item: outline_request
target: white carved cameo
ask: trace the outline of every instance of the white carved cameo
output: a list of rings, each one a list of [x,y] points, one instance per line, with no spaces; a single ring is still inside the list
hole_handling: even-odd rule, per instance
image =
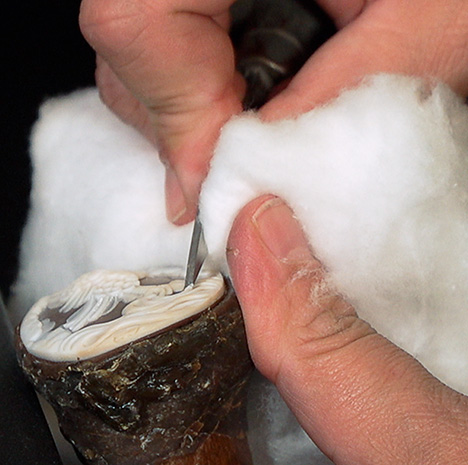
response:
[[[20,327],[20,337],[27,350],[37,357],[54,361],[75,361],[87,359],[107,352],[141,338],[165,329],[197,314],[214,304],[222,297],[225,291],[224,277],[220,274],[207,271],[202,272],[195,284],[185,289],[182,269],[166,269],[147,272],[114,271],[98,270],[83,275],[66,288],[50,296],[41,299],[29,310]]]

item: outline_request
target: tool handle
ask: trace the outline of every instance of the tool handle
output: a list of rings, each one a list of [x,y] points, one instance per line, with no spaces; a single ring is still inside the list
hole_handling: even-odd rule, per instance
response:
[[[266,102],[275,86],[282,81],[291,77],[297,72],[317,48],[336,31],[332,22],[314,2],[306,2],[302,3],[298,0],[238,0],[232,7],[233,24],[231,34],[236,52],[237,69],[246,79],[247,89],[243,104],[245,110],[258,108]]]

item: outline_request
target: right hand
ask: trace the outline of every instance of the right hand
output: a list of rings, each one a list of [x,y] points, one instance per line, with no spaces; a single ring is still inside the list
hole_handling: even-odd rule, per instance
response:
[[[96,79],[103,101],[125,121],[135,126],[150,140],[157,143],[162,158],[166,165],[166,193],[168,216],[175,224],[183,224],[195,216],[200,185],[207,172],[210,159],[221,128],[228,119],[242,110],[243,80],[235,70],[234,53],[228,33],[229,23],[229,8],[234,0],[159,0],[155,1],[135,0],[83,0],[81,6],[80,23],[83,34],[96,51],[98,57]]]

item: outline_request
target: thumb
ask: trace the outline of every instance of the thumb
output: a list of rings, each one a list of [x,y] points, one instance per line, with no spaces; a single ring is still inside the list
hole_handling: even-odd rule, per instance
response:
[[[255,200],[246,206],[234,222],[228,245],[228,258],[232,279],[243,311],[250,350],[257,368],[274,383],[302,425],[323,451],[339,464],[373,463],[453,463],[452,453],[466,454],[468,444],[465,436],[467,429],[466,414],[468,410],[466,398],[445,387],[429,374],[417,361],[375,332],[333,288],[324,269],[312,254],[302,230],[289,208],[279,198],[267,196]],[[446,434],[454,450],[433,439]],[[445,461],[437,461],[440,455]]]

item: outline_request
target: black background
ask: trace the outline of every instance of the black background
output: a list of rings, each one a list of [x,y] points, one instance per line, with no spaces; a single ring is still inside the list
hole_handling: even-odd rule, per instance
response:
[[[81,36],[78,25],[80,0],[34,0],[11,2],[8,8],[4,8],[0,20],[1,41],[0,46],[1,91],[0,104],[0,268],[0,289],[5,297],[16,272],[17,260],[17,250],[20,232],[27,209],[30,186],[30,174],[28,154],[29,136],[31,127],[36,119],[39,105],[48,97],[69,92],[78,88],[94,85],[94,53]]]

